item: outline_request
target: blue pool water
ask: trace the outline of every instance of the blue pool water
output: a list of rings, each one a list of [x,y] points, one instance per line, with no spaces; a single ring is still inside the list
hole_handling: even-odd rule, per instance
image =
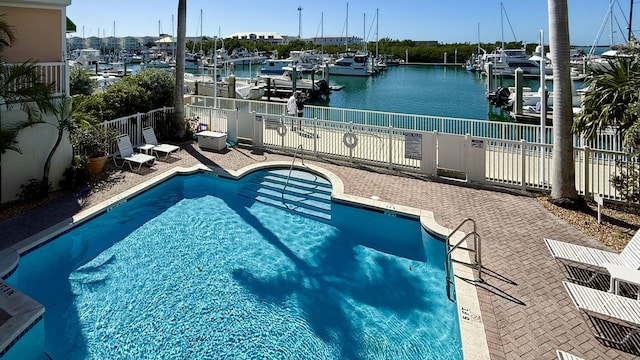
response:
[[[417,221],[332,203],[330,222],[302,215],[236,195],[244,180],[234,181],[199,174],[175,177],[84,224],[22,257],[16,270],[6,281],[47,307],[43,321],[30,336],[32,354],[9,352],[4,358],[69,359],[234,359],[238,358],[257,359],[462,359],[456,304],[448,300],[445,291],[443,243],[425,232]]]

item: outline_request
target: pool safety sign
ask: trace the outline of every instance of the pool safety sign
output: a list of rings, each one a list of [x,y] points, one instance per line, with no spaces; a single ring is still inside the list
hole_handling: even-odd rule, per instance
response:
[[[405,158],[410,159],[422,160],[422,133],[405,133]]]
[[[270,130],[277,130],[279,125],[280,125],[280,120],[276,118],[271,118],[267,117],[265,118],[264,119],[265,125],[265,129]],[[259,115],[256,116],[256,117],[257,118]],[[261,118],[263,117],[261,116],[260,116]]]
[[[468,308],[461,306],[460,308],[460,312],[462,320],[472,322],[481,322],[481,318],[480,314],[473,312]]]

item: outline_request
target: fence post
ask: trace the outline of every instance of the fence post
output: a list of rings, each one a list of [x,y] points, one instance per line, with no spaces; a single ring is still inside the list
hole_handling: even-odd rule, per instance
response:
[[[136,144],[138,144],[142,143],[142,113],[137,113],[136,116]],[[156,125],[154,124],[153,124],[154,126]]]
[[[317,153],[317,148],[318,138],[319,138],[317,133],[318,121],[317,117],[314,117],[313,130],[314,137],[313,138],[313,151],[315,156]]]
[[[389,126],[389,135],[388,139],[389,143],[389,151],[388,156],[389,154],[388,163],[388,167],[389,169],[393,169],[393,148],[392,150],[393,144],[393,135],[392,137],[393,131],[393,126]]]
[[[590,176],[589,165],[590,151],[590,147],[588,146],[584,146],[583,148],[584,154],[583,152],[584,160],[584,195],[585,199],[589,199],[593,196],[592,195],[589,189],[590,189]]]
[[[526,152],[527,142],[525,139],[521,139],[521,186],[522,190],[526,190],[526,177],[527,173]]]

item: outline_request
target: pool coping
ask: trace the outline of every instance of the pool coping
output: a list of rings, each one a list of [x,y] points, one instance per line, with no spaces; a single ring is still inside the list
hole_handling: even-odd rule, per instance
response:
[[[149,188],[177,175],[185,175],[202,172],[207,172],[215,176],[237,180],[252,172],[265,169],[280,168],[291,168],[310,171],[327,178],[332,184],[332,201],[339,202],[405,216],[417,219],[426,230],[444,239],[449,236],[452,230],[438,224],[432,211],[394,204],[376,199],[369,199],[344,193],[344,183],[339,177],[327,169],[311,164],[296,164],[289,161],[270,161],[244,167],[238,170],[227,170],[217,167],[210,167],[200,164],[188,168],[180,167],[173,168],[96,205],[79,212],[74,216],[23,240],[8,248],[0,251],[0,276],[2,280],[16,268],[20,256],[46,243],[58,235],[94,217],[119,205]],[[464,360],[481,360],[490,359],[488,343],[482,317],[476,288],[473,284],[474,274],[470,268],[457,262],[452,262],[463,356]],[[43,306],[18,290],[13,288],[3,280],[0,281],[0,309],[9,314],[9,319],[0,325],[0,355],[7,351],[20,337],[42,318],[45,311]],[[467,251],[455,251],[452,258],[463,263],[472,263]],[[459,242],[466,235],[460,231],[450,236],[451,245]]]

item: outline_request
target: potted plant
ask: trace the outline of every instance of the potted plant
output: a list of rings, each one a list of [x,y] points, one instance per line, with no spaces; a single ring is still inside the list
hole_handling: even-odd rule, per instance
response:
[[[85,125],[73,132],[72,141],[75,153],[79,155],[87,158],[87,165],[90,173],[94,175],[101,172],[108,157],[111,145],[119,132],[117,129],[98,125]]]

